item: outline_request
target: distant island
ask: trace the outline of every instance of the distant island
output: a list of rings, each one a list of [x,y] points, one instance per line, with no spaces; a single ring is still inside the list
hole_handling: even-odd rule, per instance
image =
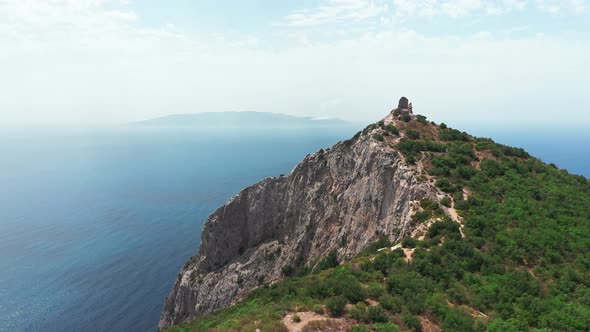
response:
[[[151,127],[171,127],[194,128],[235,128],[263,129],[324,127],[334,127],[351,126],[351,123],[340,119],[322,119],[307,117],[300,117],[277,113],[265,112],[249,112],[208,112],[189,114],[176,114],[138,122],[131,123],[132,126]]]

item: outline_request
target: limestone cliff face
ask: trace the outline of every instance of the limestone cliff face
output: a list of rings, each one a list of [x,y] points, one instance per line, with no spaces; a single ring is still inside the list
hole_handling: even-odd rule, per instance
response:
[[[288,176],[266,179],[245,189],[216,211],[207,219],[202,232],[202,240],[198,254],[185,264],[165,305],[159,325],[162,328],[180,323],[225,307],[242,299],[254,288],[283,279],[284,267],[312,266],[331,251],[336,250],[341,261],[355,256],[368,244],[386,235],[393,241],[400,241],[403,236],[413,231],[411,220],[415,203],[425,198],[436,200],[440,192],[430,183],[420,179],[418,167],[407,165],[393,146],[397,138],[390,136],[381,142],[373,138],[370,132],[352,141],[339,143],[330,149],[311,154],[298,164]]]

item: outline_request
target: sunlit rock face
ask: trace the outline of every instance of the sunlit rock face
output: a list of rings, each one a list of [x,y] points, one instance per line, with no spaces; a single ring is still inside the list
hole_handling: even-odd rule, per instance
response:
[[[419,180],[420,174],[416,166],[407,164],[393,146],[399,138],[389,137],[383,141],[376,140],[370,132],[307,156],[287,176],[267,179],[245,189],[213,213],[207,220],[202,231],[202,240],[198,254],[187,262],[178,276],[175,286],[166,301],[159,325],[162,328],[180,323],[228,306],[242,299],[252,290],[262,285],[276,282],[285,277],[285,271],[312,266],[332,251],[336,250],[340,261],[356,256],[368,244],[384,236],[396,243],[413,230],[411,219],[413,204],[425,198],[436,200],[440,192],[429,182]]]

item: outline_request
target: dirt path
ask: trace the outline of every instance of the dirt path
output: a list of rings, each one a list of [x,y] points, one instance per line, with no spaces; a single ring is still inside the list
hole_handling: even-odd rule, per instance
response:
[[[301,332],[306,326],[312,330],[318,330],[330,332],[343,331],[349,331],[354,322],[343,318],[332,318],[312,312],[298,312],[289,314],[283,317],[282,321],[285,326],[291,332]],[[299,316],[300,320],[299,322],[294,322],[293,319],[295,315]]]
[[[325,316],[312,312],[297,312],[299,313],[294,313],[284,316],[282,320],[284,324],[290,332],[301,332],[303,328],[310,322],[313,321],[324,320],[328,320],[329,318]],[[298,322],[293,321],[293,318],[296,314],[301,320]]]
[[[463,223],[463,218],[460,216],[455,208],[454,200],[452,200],[451,207],[446,209],[449,217],[460,225],[460,231],[462,238],[466,237],[463,231],[464,224]],[[417,167],[419,173],[424,173],[423,157],[416,163]],[[434,177],[426,174],[425,176],[429,182],[433,183],[437,179]],[[464,199],[467,199],[471,193],[468,190],[464,189],[463,194]],[[426,226],[428,227],[426,230],[430,227],[435,220],[429,220]],[[424,239],[424,235],[418,237],[419,241]]]
[[[423,241],[429,229],[432,225],[434,223],[437,221],[442,220],[439,218],[431,218],[426,222],[421,224],[412,232],[412,236],[413,238],[417,238],[418,240]]]
[[[460,227],[460,231],[462,238],[465,238],[465,235],[463,231],[464,224],[463,223],[463,219],[457,212],[454,206],[455,206],[455,204],[453,200],[451,207],[447,209],[447,211],[452,220],[453,220],[458,223],[459,223]]]

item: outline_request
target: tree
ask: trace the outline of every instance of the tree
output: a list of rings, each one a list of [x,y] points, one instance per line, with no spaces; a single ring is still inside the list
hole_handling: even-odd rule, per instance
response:
[[[455,192],[457,190],[456,189],[447,178],[439,178],[435,183],[436,186],[443,191],[449,193]]]
[[[407,131],[407,137],[411,139],[419,139],[420,137],[420,133],[415,130],[410,129],[410,130]]]
[[[372,306],[368,308],[367,312],[369,320],[374,323],[384,323],[388,321],[388,319],[380,305],[376,305],[378,306]]]
[[[399,131],[397,127],[394,125],[390,123],[385,128],[387,131],[394,135],[399,135]]]
[[[337,252],[336,250],[332,250],[325,258],[320,261],[315,270],[318,271],[326,270],[327,269],[336,267],[340,264],[339,263],[337,256]]]
[[[341,316],[344,312],[345,307],[347,302],[346,298],[342,296],[336,296],[331,298],[327,301],[327,305],[326,305],[329,312],[332,316],[337,317]]]

